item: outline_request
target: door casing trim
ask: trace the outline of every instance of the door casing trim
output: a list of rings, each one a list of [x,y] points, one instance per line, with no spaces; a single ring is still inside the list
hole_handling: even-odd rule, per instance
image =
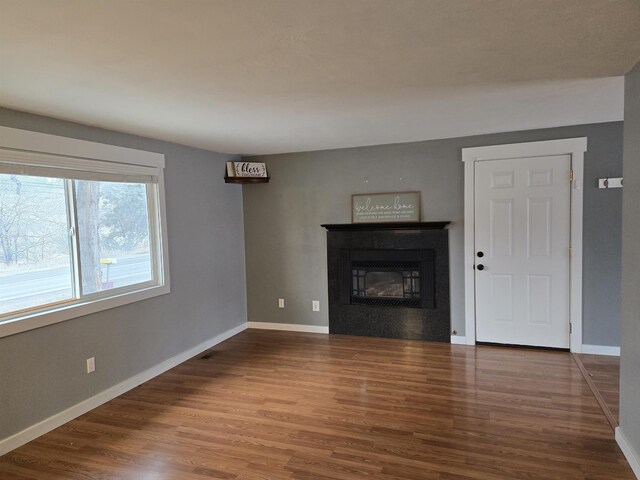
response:
[[[465,328],[466,344],[476,345],[476,317],[474,265],[475,257],[475,163],[481,161],[563,155],[570,155],[573,174],[570,201],[570,244],[571,249],[570,268],[570,321],[572,328],[570,336],[570,350],[575,353],[581,353],[582,349],[582,243],[583,221],[583,185],[584,153],[587,149],[587,137],[579,137],[564,139],[466,148],[462,148],[462,160],[464,164],[464,189],[465,193],[464,214],[464,243],[465,257],[464,261],[465,281]]]

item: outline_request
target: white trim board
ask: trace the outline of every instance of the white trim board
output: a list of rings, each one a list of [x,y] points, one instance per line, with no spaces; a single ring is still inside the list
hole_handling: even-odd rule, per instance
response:
[[[277,330],[282,331],[289,331],[313,333],[329,334],[329,327],[323,326],[315,326],[299,324],[272,323],[266,322],[248,322],[248,328],[255,329]],[[451,344],[466,345],[466,336],[451,335]]]
[[[299,324],[278,323],[264,322],[248,322],[248,328],[253,329],[260,329],[273,330],[288,331],[301,332],[314,333],[329,334],[329,326],[318,326]]]
[[[455,335],[451,335],[451,344],[466,345],[467,343],[466,337],[464,336]]]
[[[226,340],[243,331],[247,328],[247,323],[242,324],[226,331],[158,364],[79,403],[15,434],[0,441],[0,456],[5,454],[74,419],[165,372],[186,361],[204,351]]]
[[[78,139],[0,126],[0,144],[5,147],[20,150],[67,156],[71,157],[101,160],[159,168],[165,168],[165,158],[163,154]]]
[[[640,478],[640,452],[635,452],[633,448],[626,438],[621,429],[621,427],[616,427],[615,432],[615,439],[623,453],[629,464],[634,473],[639,480]]]
[[[474,274],[475,252],[474,244],[475,240],[475,162],[488,160],[511,159],[571,154],[571,167],[574,173],[571,191],[571,245],[572,251],[570,269],[570,322],[572,326],[572,332],[570,336],[570,350],[575,353],[581,353],[582,345],[582,277],[583,181],[584,153],[587,149],[587,137],[478,147],[462,148],[462,160],[464,164],[464,183],[465,195],[464,218],[464,243],[465,257],[464,261],[465,279],[465,331],[467,344],[476,345],[475,306],[475,278]]]
[[[288,331],[314,333],[329,334],[329,326],[315,326],[299,324],[274,323],[272,322],[248,322],[248,328],[253,329],[260,329],[271,330]],[[466,336],[451,335],[451,344],[466,345]]]
[[[0,319],[0,338],[46,326],[82,316],[125,305],[139,301],[170,293],[170,288],[168,284],[163,285],[153,286],[140,290],[129,292],[125,292],[119,295],[107,298],[75,303],[33,313],[13,319],[5,320]]]
[[[613,346],[591,345],[583,344],[581,348],[581,353],[585,354],[589,354],[609,356],[620,356],[620,347]]]

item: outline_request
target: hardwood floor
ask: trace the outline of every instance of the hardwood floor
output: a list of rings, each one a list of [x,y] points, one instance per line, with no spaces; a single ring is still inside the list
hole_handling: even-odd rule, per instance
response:
[[[574,354],[575,359],[582,372],[585,379],[592,390],[605,415],[613,428],[618,427],[619,417],[620,365],[620,357],[583,354]]]
[[[132,479],[139,480],[224,478],[242,480],[319,479],[428,479],[451,480],[474,479],[631,479],[635,478],[614,441],[612,430],[569,353],[490,347],[473,347],[412,341],[254,330],[248,330],[71,422],[0,458],[0,479]]]

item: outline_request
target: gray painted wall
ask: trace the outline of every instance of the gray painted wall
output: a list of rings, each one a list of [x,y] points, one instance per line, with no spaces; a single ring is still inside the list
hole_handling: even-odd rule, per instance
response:
[[[622,278],[622,327],[620,399],[620,428],[635,451],[636,459],[640,460],[640,210],[640,62],[625,78],[624,168]]]
[[[166,295],[0,339],[0,439],[5,438],[229,329],[246,322],[246,300],[241,187],[223,184],[224,162],[231,157],[212,152],[108,131],[4,109],[0,109],[0,125],[162,153],[166,155],[166,198],[171,277],[171,293]],[[85,358],[96,356],[97,371],[89,376],[85,372]]]
[[[620,176],[622,169],[622,122],[607,123],[368,147],[253,157],[250,159],[267,162],[271,183],[243,186],[247,269],[248,316],[250,321],[328,326],[327,304],[326,237],[320,223],[350,223],[350,194],[355,193],[420,190],[422,195],[422,221],[448,220],[453,222],[450,233],[451,263],[452,326],[460,335],[464,334],[463,217],[464,192],[461,148],[466,147],[587,136],[589,149],[585,157],[584,212],[584,344],[619,346],[620,237],[621,227],[621,190],[598,190],[597,178],[601,176]],[[311,312],[311,300],[321,300],[321,312]],[[277,308],[277,297],[285,297],[285,310]]]

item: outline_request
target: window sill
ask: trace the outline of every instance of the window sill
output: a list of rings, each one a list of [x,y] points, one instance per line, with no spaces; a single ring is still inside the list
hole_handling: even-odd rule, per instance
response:
[[[28,331],[86,315],[117,307],[166,294],[170,292],[169,285],[160,285],[123,293],[106,298],[80,301],[49,309],[23,315],[0,322],[0,338]]]

